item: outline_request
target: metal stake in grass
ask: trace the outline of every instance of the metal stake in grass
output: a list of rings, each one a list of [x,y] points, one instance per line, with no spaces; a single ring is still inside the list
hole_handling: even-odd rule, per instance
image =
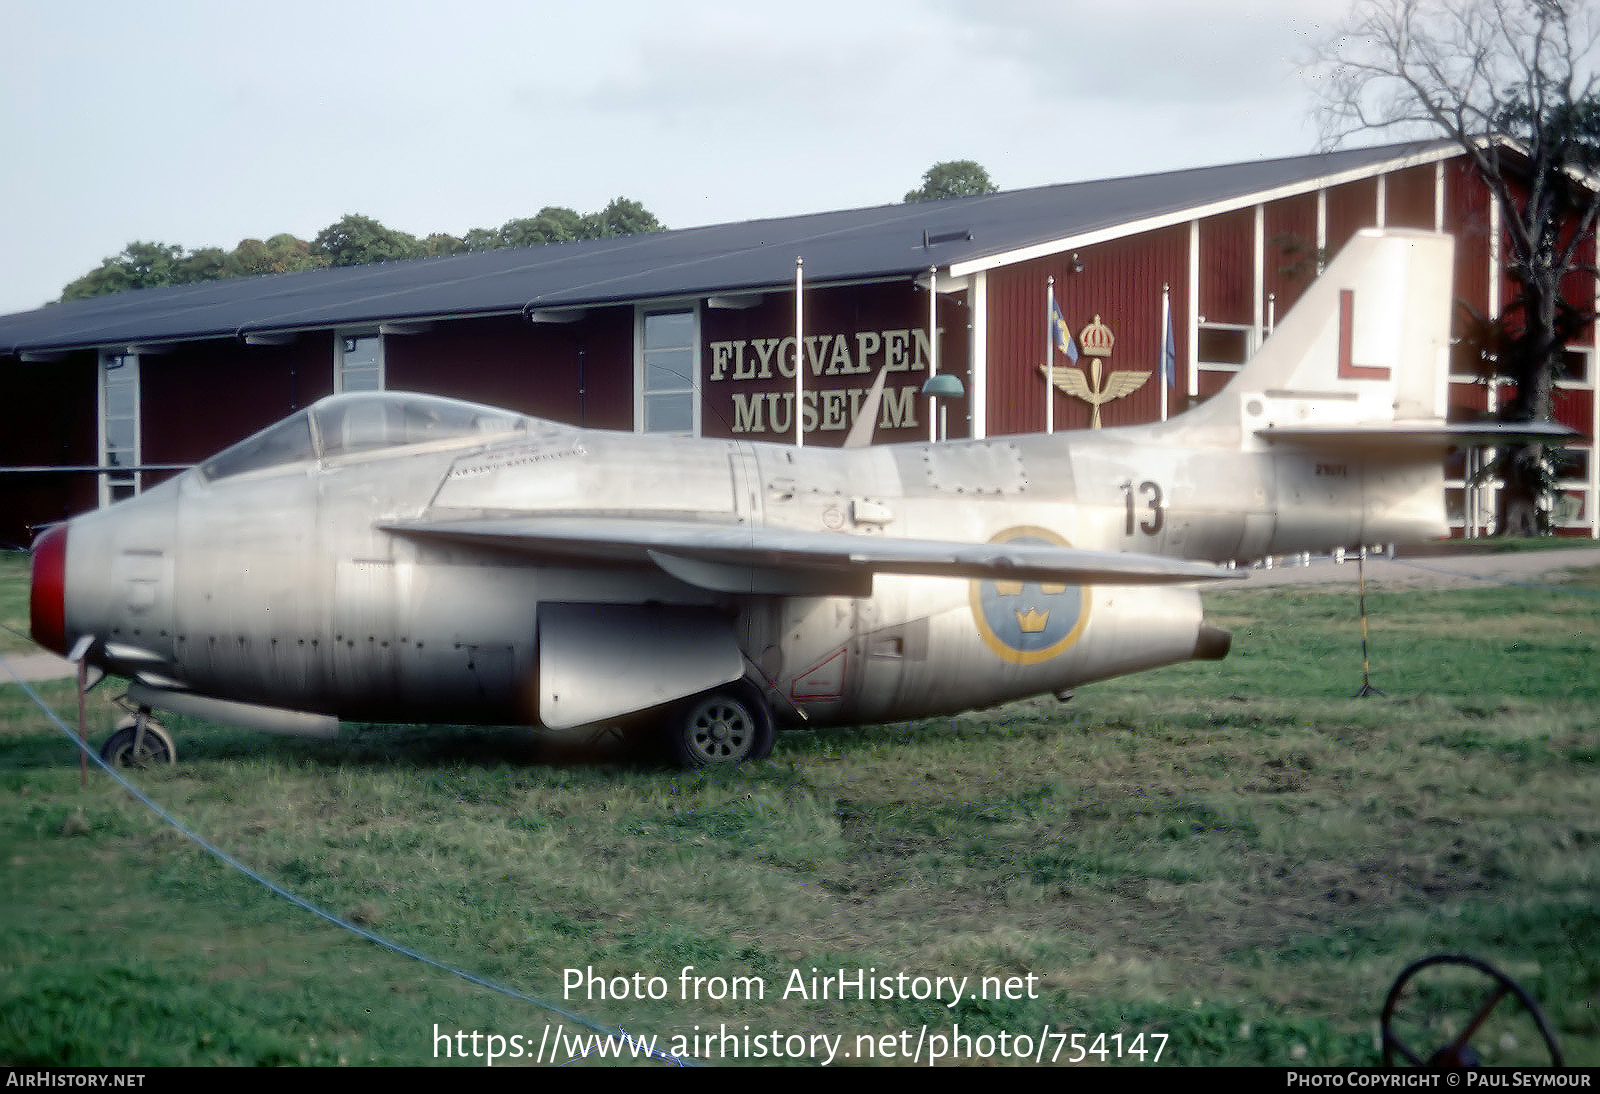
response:
[[[1364,562],[1368,549],[1363,545],[1360,549],[1358,557],[1359,608],[1361,625],[1363,682],[1355,697],[1359,698],[1375,696],[1383,697],[1385,693],[1371,685],[1367,617],[1365,597]]]
[[[77,687],[78,727],[80,738],[80,788],[86,788],[87,780],[87,744],[86,721],[87,658],[80,657],[77,663],[76,681]]]

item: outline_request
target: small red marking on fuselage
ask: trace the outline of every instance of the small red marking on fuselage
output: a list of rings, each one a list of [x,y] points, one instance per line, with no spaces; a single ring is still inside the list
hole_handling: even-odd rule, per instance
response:
[[[791,684],[790,698],[797,700],[836,700],[843,697],[847,649],[841,648],[818,664],[797,676]]]

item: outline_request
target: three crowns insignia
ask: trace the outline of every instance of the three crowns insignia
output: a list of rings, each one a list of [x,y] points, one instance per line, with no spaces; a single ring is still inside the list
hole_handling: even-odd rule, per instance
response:
[[[1051,614],[1048,608],[1042,611],[1030,605],[1026,611],[1012,609],[1022,634],[1038,634],[1044,632]],[[997,581],[995,590],[999,596],[1020,596],[1023,591],[1023,583],[1014,581]],[[1067,588],[1066,584],[1041,583],[1040,588],[1041,592],[1047,595],[1058,595],[1065,592]]]

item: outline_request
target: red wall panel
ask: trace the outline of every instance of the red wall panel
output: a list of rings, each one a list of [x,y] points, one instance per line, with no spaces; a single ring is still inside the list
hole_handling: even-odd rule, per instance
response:
[[[1587,442],[1592,443],[1595,439],[1594,404],[1594,393],[1586,388],[1557,388],[1553,393],[1553,416],[1555,420],[1579,431]]]
[[[7,362],[4,367],[4,398],[0,400],[0,466],[93,465],[97,462],[98,426],[94,413],[97,405],[97,356],[85,351],[54,362]],[[98,482],[92,473],[0,473],[0,547],[25,547],[30,544],[34,528],[95,506]]]
[[[1254,321],[1255,209],[1244,209],[1203,220],[1199,232],[1199,314],[1207,323],[1249,324]]]
[[[1490,277],[1490,227],[1489,194],[1470,166],[1463,161],[1457,160],[1445,164],[1445,229],[1456,237],[1455,282],[1459,313],[1462,305],[1468,306],[1479,315],[1487,315]]]
[[[1433,230],[1435,223],[1435,168],[1431,163],[1391,173],[1385,177],[1385,226]]]
[[[993,434],[1039,432],[1045,428],[1044,383],[1039,369],[1046,359],[1047,278],[1054,275],[1056,300],[1076,340],[1097,315],[1116,340],[1101,372],[1144,371],[1152,374],[1137,391],[1101,406],[1103,425],[1112,425],[1153,420],[1159,418],[1162,285],[1170,285],[1180,391],[1187,359],[1188,226],[1182,225],[1083,248],[1078,253],[1083,272],[1073,272],[1070,253],[990,271],[988,285],[988,338],[989,432]],[[1055,428],[1087,428],[1093,412],[1084,401],[1056,392]],[[1069,365],[1065,357],[1052,353],[1055,365]],[[1087,354],[1077,364],[1081,370],[1090,364]],[[1179,398],[1173,395],[1172,410],[1179,409]]]
[[[1275,315],[1280,320],[1316,276],[1317,198],[1315,194],[1305,194],[1270,203],[1264,208],[1264,231],[1266,246],[1264,269],[1265,291],[1274,295]]]
[[[385,387],[436,394],[485,403],[540,417],[588,427],[632,430],[633,310],[630,306],[594,309],[572,323],[531,323],[516,315],[442,322],[419,334],[385,336]]]
[[[139,357],[141,408],[141,457],[145,463],[197,463],[240,439],[310,404],[333,389],[333,340],[328,332],[311,332],[281,346],[250,346],[236,340],[180,343],[167,352]],[[165,475],[146,475],[147,487]]]
[[[1326,243],[1328,260],[1335,258],[1356,231],[1377,224],[1377,187],[1375,179],[1364,179],[1330,188],[1327,192],[1327,230]]]

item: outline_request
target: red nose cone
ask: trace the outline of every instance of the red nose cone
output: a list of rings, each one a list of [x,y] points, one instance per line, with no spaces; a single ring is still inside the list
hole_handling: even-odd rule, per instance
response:
[[[63,655],[67,653],[64,595],[67,530],[65,523],[50,528],[37,538],[32,549],[30,615],[32,638],[42,646]]]

